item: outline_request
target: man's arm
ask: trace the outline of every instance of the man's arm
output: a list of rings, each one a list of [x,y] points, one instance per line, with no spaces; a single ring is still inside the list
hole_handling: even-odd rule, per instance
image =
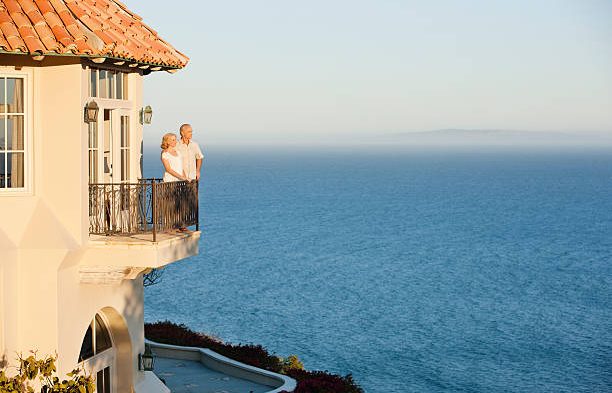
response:
[[[203,158],[204,157],[200,148],[199,144],[194,144],[194,145],[196,149],[195,155],[196,161],[196,180],[199,180],[200,178],[201,169]]]
[[[196,159],[196,180],[199,180],[200,178],[200,171],[202,163],[202,159],[200,158],[201,159]]]

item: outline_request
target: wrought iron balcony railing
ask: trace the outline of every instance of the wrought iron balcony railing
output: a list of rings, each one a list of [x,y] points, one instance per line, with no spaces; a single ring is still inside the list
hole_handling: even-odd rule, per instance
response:
[[[198,181],[163,182],[159,179],[142,179],[137,183],[98,183],[89,185],[89,233],[99,235],[114,235],[127,236],[151,232],[153,241],[157,241],[157,233],[194,225],[199,229]]]

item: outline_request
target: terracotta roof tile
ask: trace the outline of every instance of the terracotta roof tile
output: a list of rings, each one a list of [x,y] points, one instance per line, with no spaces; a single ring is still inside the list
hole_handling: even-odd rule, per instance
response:
[[[9,49],[12,51],[25,51],[26,49],[24,42],[22,40],[16,27],[13,23],[9,22],[0,23],[0,29],[4,35],[9,45]],[[5,12],[7,11],[2,11],[2,13],[9,14]]]
[[[49,0],[49,1],[53,7],[55,12],[59,13],[68,9],[66,2],[63,0]]]
[[[20,29],[24,27],[32,27],[30,22],[28,18],[21,12],[15,12],[10,14],[14,22],[18,29]]]
[[[0,23],[12,23],[12,20],[9,14],[4,10],[3,10],[1,11],[0,12]]]
[[[65,46],[67,46],[71,44],[73,40],[72,36],[70,35],[63,25],[56,25],[51,28],[52,34],[52,35],[47,38],[54,39],[58,42]]]
[[[52,6],[48,0],[35,0],[35,3],[40,13],[44,15],[46,13],[51,12],[55,12]]]
[[[85,10],[84,8],[75,3],[69,3],[69,10],[72,11],[72,12],[76,19],[89,18],[90,16]]]
[[[40,12],[36,9],[36,10],[26,13],[27,17],[31,20],[32,25],[36,26],[42,24],[46,25],[45,19],[44,18]]]
[[[23,38],[23,39],[31,54],[32,53],[44,53],[46,49],[43,43],[37,37],[31,36],[27,36]]]
[[[27,54],[71,54],[75,56],[120,58],[135,63],[147,63],[174,68],[183,68],[189,59],[158,36],[155,31],[141,22],[142,18],[129,10],[124,4],[117,0],[0,0],[0,48],[5,52]]]
[[[62,28],[64,28],[64,25],[58,15],[54,13],[47,13],[44,15],[46,23],[49,25],[51,29],[53,29],[57,27]]]
[[[34,13],[40,13],[38,9],[32,0],[17,0],[20,5],[22,9],[25,14]]]
[[[138,22],[132,18],[127,17],[123,12],[118,12],[114,14],[116,15],[116,17],[120,20],[122,25],[129,27],[134,25]]]
[[[85,38],[80,38],[75,40],[75,44],[76,50],[80,53],[91,54],[94,52],[91,48],[87,43]]]
[[[86,35],[84,33],[79,27],[75,21],[75,23],[69,24],[65,26],[66,30],[76,39],[85,39]]]
[[[8,12],[11,13],[20,11],[21,9],[16,0],[3,0],[3,2]]]
[[[21,38],[15,35],[8,35],[10,36],[6,36],[10,48],[14,51],[18,51],[25,52],[27,49],[25,44]]]
[[[38,39],[38,37],[34,30],[31,26],[23,25],[22,26],[18,28],[18,30],[22,39],[31,38]]]
[[[4,36],[5,35],[0,32],[0,48],[9,49],[9,45]]]
[[[76,21],[73,16],[69,9],[64,9],[60,11],[57,14],[65,25],[76,24]]]
[[[37,28],[37,32],[39,32],[39,36],[41,36],[41,40],[45,47],[47,51],[54,51],[56,52],[60,50],[60,46],[56,40],[52,38],[53,34],[48,27],[45,28],[49,30],[47,31],[49,32],[41,34],[39,31],[39,28]],[[40,31],[42,31],[43,30],[41,26]]]

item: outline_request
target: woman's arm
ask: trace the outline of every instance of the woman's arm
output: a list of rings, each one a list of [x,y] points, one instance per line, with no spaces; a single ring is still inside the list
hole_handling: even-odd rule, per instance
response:
[[[188,178],[185,170],[183,166],[182,176],[183,175],[184,180],[189,181],[191,180]],[[179,152],[179,158],[180,156],[182,160],[182,153]]]
[[[162,157],[162,162],[164,166],[166,172],[167,172],[173,176],[181,180],[187,180],[186,176],[184,174],[184,170],[182,175],[172,169],[168,160]]]

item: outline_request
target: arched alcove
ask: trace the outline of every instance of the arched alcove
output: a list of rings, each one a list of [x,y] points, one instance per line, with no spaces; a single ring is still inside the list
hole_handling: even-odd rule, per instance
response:
[[[133,373],[132,350],[130,337],[127,325],[123,317],[114,309],[108,306],[99,311],[92,319],[84,335],[78,361],[86,370],[96,377],[97,393],[109,393],[128,392],[132,391],[133,382],[132,377]]]

